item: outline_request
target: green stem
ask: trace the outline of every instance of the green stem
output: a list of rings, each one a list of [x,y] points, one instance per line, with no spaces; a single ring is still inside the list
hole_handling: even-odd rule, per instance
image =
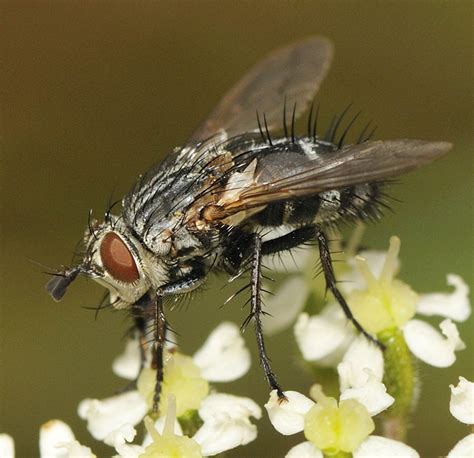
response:
[[[416,374],[411,354],[405,342],[402,332],[399,329],[395,328],[381,332],[378,336],[381,342],[387,346],[384,355],[385,366],[384,369],[384,383],[387,388],[388,393],[395,398],[394,404],[384,413],[383,418],[382,427],[384,436],[395,440],[404,441],[406,438],[408,417],[412,409],[414,403],[416,386]]]

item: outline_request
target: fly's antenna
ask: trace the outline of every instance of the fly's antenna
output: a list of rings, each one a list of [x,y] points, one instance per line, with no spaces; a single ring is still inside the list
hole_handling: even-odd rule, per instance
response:
[[[92,209],[90,209],[88,213],[88,225],[89,231],[93,236],[96,241],[98,240],[98,239],[92,224]]]
[[[268,127],[267,121],[265,113],[263,113],[264,122],[265,130],[270,146],[274,146],[273,145],[270,134]]]
[[[286,114],[287,98],[286,93],[284,98],[283,113],[283,125],[285,138],[288,138],[288,132],[286,120]]]
[[[296,101],[294,104],[292,116],[291,125],[291,135],[292,143],[295,143],[295,121],[296,105]]]
[[[345,129],[339,140],[338,145],[338,149],[339,149],[343,146],[344,142],[345,139],[348,133],[355,122],[360,115],[361,113],[361,111],[359,111],[352,119],[348,124]]]

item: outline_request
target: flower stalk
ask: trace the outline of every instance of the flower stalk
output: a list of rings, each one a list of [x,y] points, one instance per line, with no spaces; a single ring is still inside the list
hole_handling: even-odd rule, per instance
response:
[[[384,376],[383,381],[388,391],[396,400],[394,404],[383,414],[382,427],[384,437],[402,441],[406,439],[408,417],[414,405],[417,381],[417,377],[412,356],[407,346],[402,333],[399,329],[394,328],[381,332],[378,336],[379,340],[387,347],[384,353]]]

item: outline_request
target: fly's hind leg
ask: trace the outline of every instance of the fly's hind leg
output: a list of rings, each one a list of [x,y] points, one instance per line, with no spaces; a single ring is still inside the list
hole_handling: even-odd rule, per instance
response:
[[[385,346],[373,336],[367,332],[361,324],[357,321],[352,312],[344,297],[337,287],[335,275],[332,263],[331,253],[329,249],[328,240],[324,232],[319,227],[315,226],[316,232],[316,238],[318,242],[321,264],[326,283],[326,287],[330,290],[343,310],[346,316],[358,331],[366,337],[369,341],[374,343],[384,351]]]
[[[289,250],[307,242],[317,240],[319,247],[319,251],[322,269],[324,274],[327,289],[331,291],[347,317],[358,331],[368,339],[382,349],[385,348],[383,344],[365,330],[361,324],[357,321],[345,299],[337,287],[337,283],[332,263],[332,260],[327,237],[321,228],[315,225],[308,225],[295,230],[277,238],[264,242],[262,246],[262,254],[267,255],[274,254],[283,251]]]

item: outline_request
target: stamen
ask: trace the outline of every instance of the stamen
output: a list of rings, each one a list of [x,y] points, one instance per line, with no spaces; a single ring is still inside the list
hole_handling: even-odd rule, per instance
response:
[[[316,401],[316,402],[322,406],[327,406],[331,404],[331,402],[332,398],[327,397],[324,393],[322,389],[322,386],[318,384],[315,384],[311,386],[309,393],[311,398]]]
[[[153,442],[160,440],[161,436],[158,431],[157,431],[153,420],[148,416],[144,418],[144,423],[147,431],[151,437]]]
[[[174,430],[176,418],[176,398],[174,395],[170,394],[167,399],[167,410],[163,432],[163,435],[174,435]]]
[[[358,269],[362,275],[369,288],[373,288],[377,286],[378,281],[370,270],[367,262],[366,259],[360,256],[356,256],[355,259],[356,264]]]
[[[390,243],[384,263],[380,277],[380,282],[386,284],[390,284],[394,276],[396,268],[397,262],[396,263],[399,253],[401,244],[400,239],[396,236],[392,236],[390,239]]]

